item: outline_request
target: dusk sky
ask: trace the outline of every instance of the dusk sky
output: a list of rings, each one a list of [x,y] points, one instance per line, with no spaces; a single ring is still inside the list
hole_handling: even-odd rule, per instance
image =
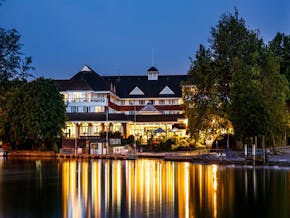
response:
[[[152,64],[152,49],[153,51],[153,63],[159,70],[161,74],[186,74],[190,64],[189,57],[194,57],[200,43],[206,44],[210,34],[210,28],[216,25],[221,15],[225,12],[233,12],[236,6],[241,17],[245,19],[247,26],[251,29],[259,29],[261,36],[266,42],[272,39],[278,31],[290,35],[290,0],[284,0],[165,0],[48,0],[5,0],[0,7],[0,27],[9,28],[16,28],[22,36],[23,50],[26,56],[32,56],[33,64],[35,70],[31,73],[36,77],[42,76],[57,79],[68,79],[80,70],[85,63],[101,75],[145,75],[146,71]]]

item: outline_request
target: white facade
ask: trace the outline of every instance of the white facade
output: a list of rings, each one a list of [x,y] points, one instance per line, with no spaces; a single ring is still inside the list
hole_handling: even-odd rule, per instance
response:
[[[108,101],[107,94],[105,93],[99,93],[91,91],[62,91],[64,92],[60,92],[64,95],[64,100],[66,105],[66,109],[68,113],[81,112],[105,112],[105,107],[108,106]]]

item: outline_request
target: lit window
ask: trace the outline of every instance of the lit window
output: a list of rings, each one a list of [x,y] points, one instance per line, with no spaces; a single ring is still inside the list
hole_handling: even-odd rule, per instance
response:
[[[95,112],[102,112],[102,107],[98,106],[95,107]]]

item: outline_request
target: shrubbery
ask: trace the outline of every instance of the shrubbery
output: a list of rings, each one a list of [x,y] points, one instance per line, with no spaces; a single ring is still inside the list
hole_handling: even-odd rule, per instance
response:
[[[156,152],[160,152],[177,151],[186,151],[194,149],[202,149],[206,147],[201,143],[197,141],[196,143],[195,140],[191,138],[182,138],[178,140],[176,139],[178,138],[169,138],[167,139],[162,141],[161,140],[159,144],[152,145],[152,150]]]

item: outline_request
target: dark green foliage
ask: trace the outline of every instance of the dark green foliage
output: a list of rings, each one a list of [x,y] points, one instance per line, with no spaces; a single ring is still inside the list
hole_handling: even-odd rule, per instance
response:
[[[172,145],[176,143],[176,140],[172,139],[167,139],[163,144],[162,142],[162,146],[160,142],[161,147],[165,150],[163,151],[171,151]]]
[[[128,136],[127,141],[127,143],[131,145],[132,144],[134,144],[134,141],[135,139],[133,135],[129,135],[131,136]]]
[[[288,79],[286,80],[290,81],[290,35],[285,35],[284,33],[280,33],[278,32],[274,38],[269,44],[269,48],[273,55],[279,58],[280,68],[280,73],[284,75]]]
[[[33,149],[41,149],[42,147],[51,150],[54,143],[56,143],[57,139],[62,136],[62,130],[65,125],[65,107],[62,96],[57,87],[52,80],[41,78],[28,83],[23,83],[22,85],[14,87],[11,92],[8,93],[5,98],[5,109],[2,115],[3,119],[1,123],[1,128],[0,137],[5,143],[17,146],[21,148],[21,144],[30,143]]]
[[[288,122],[289,118],[289,114],[286,102],[289,95],[289,83],[286,78],[284,74],[279,73],[280,62],[279,61],[279,57],[275,56],[266,50],[261,54],[261,76],[262,84],[261,89],[262,97],[265,103],[266,112],[268,115],[268,119],[269,125],[267,126],[270,138],[274,146],[284,143],[283,140],[286,132],[289,128],[289,124]]]
[[[121,140],[121,145],[123,145],[123,146],[128,144],[127,141],[127,139],[123,138]]]
[[[288,38],[277,36],[272,42],[270,51],[256,32],[248,29],[243,19],[239,18],[237,10],[235,10],[235,14],[228,13],[223,15],[216,26],[211,31],[211,36],[209,40],[210,45],[208,50],[202,44],[188,73],[190,78],[185,84],[190,88],[184,88],[184,97],[186,109],[191,135],[197,138],[201,130],[217,134],[214,130],[222,127],[226,129],[232,124],[237,139],[242,140],[249,137],[257,135],[267,135],[274,139],[281,138],[282,132],[286,129],[288,114],[285,109],[288,90],[288,83],[284,76],[279,73],[279,68],[281,63],[281,69],[283,74],[287,75],[286,60],[278,62],[285,57],[289,54]],[[279,59],[276,58],[277,54],[280,54]]]
[[[31,57],[23,57],[21,50],[22,45],[20,43],[20,35],[15,29],[7,30],[0,28],[0,84],[3,84],[2,85],[6,83],[10,80],[17,78],[23,79],[29,76],[28,71],[32,68],[30,64],[31,64]]]
[[[156,152],[167,152],[172,151],[172,144],[173,146],[176,142],[176,140],[172,138],[167,139],[166,141],[162,141],[162,140],[158,143],[151,146],[153,147],[152,150]],[[149,145],[149,142],[148,143]]]
[[[229,138],[229,148],[231,149],[235,149],[236,141],[235,142],[235,137],[232,135],[231,134],[229,135],[225,134],[227,135],[221,135],[215,139],[213,143],[212,144],[212,148],[215,149],[226,149],[227,147],[227,143]]]
[[[118,131],[117,131],[112,134],[112,138],[121,138],[122,136],[120,132]]]

